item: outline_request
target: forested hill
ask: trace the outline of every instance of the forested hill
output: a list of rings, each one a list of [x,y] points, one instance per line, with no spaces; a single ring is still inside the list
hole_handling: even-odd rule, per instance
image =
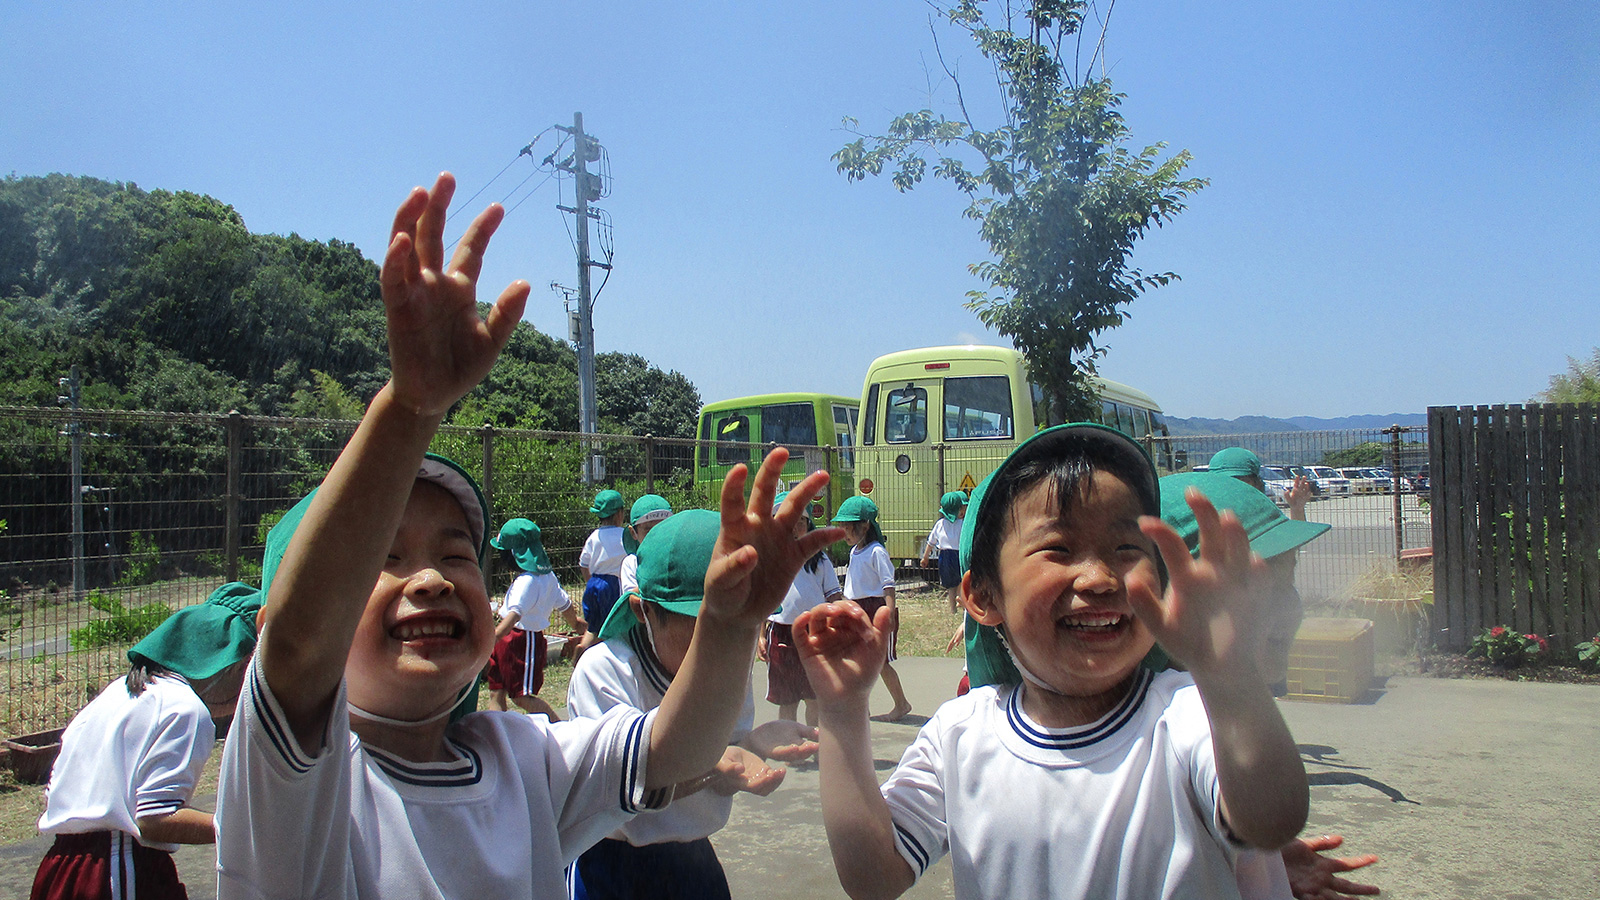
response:
[[[187,192],[143,191],[135,185],[57,174],[44,177],[8,177],[0,182],[0,405],[54,406],[60,392],[56,382],[75,364],[82,368],[84,407],[335,417],[355,417],[388,376],[377,265],[349,243],[250,233],[238,212],[217,198]],[[572,347],[523,323],[489,376],[451,415],[456,423],[563,430],[577,430],[576,358]],[[607,353],[597,355],[597,409],[603,430],[691,437],[700,401],[694,385],[678,372],[663,372],[635,354]]]

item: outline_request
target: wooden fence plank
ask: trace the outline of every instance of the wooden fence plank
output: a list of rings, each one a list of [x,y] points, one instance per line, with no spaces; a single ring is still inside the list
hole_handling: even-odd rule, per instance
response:
[[[1503,429],[1505,442],[1503,448],[1504,469],[1497,481],[1504,486],[1507,503],[1501,517],[1506,527],[1506,541],[1500,554],[1509,582],[1511,606],[1509,620],[1516,631],[1524,634],[1533,632],[1531,593],[1529,589],[1529,564],[1527,492],[1529,482],[1526,417],[1524,407],[1517,403],[1507,407]]]
[[[1557,411],[1549,405],[1529,405],[1530,418],[1528,430],[1530,451],[1529,516],[1530,573],[1534,598],[1534,632],[1553,636],[1564,632],[1564,598],[1551,587],[1550,520],[1559,503],[1560,491],[1560,452],[1549,427]]]
[[[1459,523],[1446,500],[1446,484],[1454,486],[1458,483],[1459,411],[1452,407],[1432,407],[1428,410],[1429,470],[1434,485],[1429,506],[1432,532],[1434,602],[1429,610],[1431,643],[1440,646],[1448,645],[1452,618],[1461,608],[1459,567],[1461,555]]]
[[[1576,624],[1581,632],[1584,615],[1584,604],[1580,555],[1582,522],[1583,518],[1578,507],[1576,491],[1581,483],[1580,469],[1584,467],[1578,456],[1582,442],[1579,435],[1580,423],[1577,406],[1573,404],[1561,404],[1563,503],[1561,555],[1555,562],[1556,574],[1562,580],[1563,598],[1568,613],[1569,625]]]
[[[1434,490],[1444,492],[1449,513],[1447,523],[1456,555],[1450,572],[1452,596],[1447,646],[1464,651],[1471,634],[1467,609],[1479,603],[1476,575],[1476,533],[1473,523],[1476,509],[1468,505],[1467,497],[1474,467],[1473,414],[1471,409],[1458,407],[1446,419],[1452,445],[1445,459],[1452,474],[1448,486],[1436,486]]]
[[[1462,650],[1484,626],[1486,604],[1491,602],[1491,588],[1483,568],[1484,550],[1484,537],[1480,532],[1489,526],[1484,514],[1488,506],[1481,496],[1481,473],[1488,450],[1488,408],[1479,406],[1465,412],[1469,418],[1465,432],[1463,483],[1463,533],[1468,560],[1465,570],[1463,632],[1457,637]]]
[[[1577,488],[1570,493],[1572,510],[1582,519],[1578,531],[1581,540],[1573,552],[1580,564],[1574,568],[1580,580],[1583,633],[1587,638],[1600,630],[1600,465],[1596,461],[1596,455],[1600,453],[1600,406],[1585,404],[1576,411],[1577,420],[1575,448]]]

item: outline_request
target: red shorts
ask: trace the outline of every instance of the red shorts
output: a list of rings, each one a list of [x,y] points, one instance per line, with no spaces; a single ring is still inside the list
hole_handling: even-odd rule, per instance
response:
[[[487,683],[491,691],[506,691],[508,697],[537,696],[543,684],[548,642],[542,632],[529,632],[514,627],[510,633],[499,639],[492,650],[488,666]]]
[[[887,638],[887,660],[891,662],[897,658],[896,649],[896,639],[898,623],[898,607],[891,616]],[[860,598],[853,601],[860,606],[870,619],[874,618],[877,611],[887,605],[884,597],[876,597]]]
[[[140,900],[187,900],[187,892],[178,875],[171,853],[142,846],[133,836],[121,831],[100,831],[87,833],[58,835],[41,862],[32,886],[30,900],[123,900],[136,897]]]
[[[792,625],[770,622],[770,633],[767,646],[768,674],[768,686],[767,701],[779,705],[795,704],[802,700],[814,700],[815,694],[799,659],[793,638]]]

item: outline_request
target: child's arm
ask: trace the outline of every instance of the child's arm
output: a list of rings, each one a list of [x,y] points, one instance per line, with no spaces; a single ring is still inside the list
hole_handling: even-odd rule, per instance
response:
[[[952,652],[958,644],[963,641],[965,634],[965,623],[964,618],[957,626],[947,645],[945,652],[948,653]]]
[[[778,607],[804,562],[822,548],[843,536],[841,528],[821,528],[794,538],[794,524],[805,512],[806,500],[825,488],[828,474],[816,471],[791,491],[776,513],[772,504],[788,451],[780,447],[769,453],[755,477],[747,507],[743,499],[748,470],[741,465],[728,472],[720,497],[721,527],[705,582],[705,593],[689,650],[658,710],[652,728],[646,778],[647,789],[664,787],[711,770],[723,754],[741,709],[758,633],[772,610]]]
[[[499,623],[496,628],[494,636],[497,641],[510,633],[519,621],[521,617],[519,612],[514,611],[509,611],[503,615]]]
[[[499,296],[486,321],[479,317],[474,288],[486,246],[505,212],[494,204],[471,223],[446,269],[443,239],[445,214],[454,189],[454,178],[445,172],[430,191],[416,187],[397,211],[379,281],[386,314],[392,378],[373,399],[356,431],[326,477],[297,530],[272,583],[258,652],[263,672],[297,739],[306,747],[317,747],[342,676],[355,629],[387,557],[427,446],[451,406],[484,377],[519,320],[530,286],[516,281]]]
[[[215,844],[215,835],[212,814],[188,807],[184,807],[165,815],[136,818],[142,841],[175,844]]]
[[[801,615],[794,626],[795,644],[820,706],[819,764],[824,821],[834,862],[842,885],[851,898],[894,898],[905,892],[916,880],[912,869],[896,849],[892,816],[879,788],[871,750],[868,699],[886,658],[886,635],[891,614],[885,606],[870,623],[859,606],[850,602],[821,605]]]
[[[1191,489],[1185,495],[1200,527],[1200,559],[1192,558],[1176,532],[1155,517],[1141,518],[1141,530],[1157,544],[1169,569],[1168,595],[1160,600],[1153,579],[1127,588],[1134,610],[1165,650],[1187,666],[1200,692],[1209,719],[1223,815],[1234,836],[1250,846],[1276,850],[1294,839],[1306,822],[1309,798],[1308,784],[1299,752],[1256,663],[1267,601],[1269,570],[1265,562],[1251,552],[1244,527],[1231,512],[1221,516],[1199,490]]]

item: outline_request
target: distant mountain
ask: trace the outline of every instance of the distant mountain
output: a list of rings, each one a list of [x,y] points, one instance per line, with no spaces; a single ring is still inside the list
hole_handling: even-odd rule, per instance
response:
[[[1392,425],[1411,426],[1424,426],[1428,423],[1426,413],[1392,413],[1383,415],[1361,415],[1330,419],[1301,416],[1291,417],[1286,420],[1308,430],[1335,430],[1358,429],[1367,430],[1387,428]]]
[[[1214,435],[1253,434],[1310,430],[1377,430],[1393,425],[1414,426],[1427,425],[1427,414],[1392,413],[1381,415],[1359,415],[1328,419],[1305,416],[1297,416],[1284,419],[1260,416],[1245,416],[1228,419],[1166,417],[1170,432],[1175,435]]]

